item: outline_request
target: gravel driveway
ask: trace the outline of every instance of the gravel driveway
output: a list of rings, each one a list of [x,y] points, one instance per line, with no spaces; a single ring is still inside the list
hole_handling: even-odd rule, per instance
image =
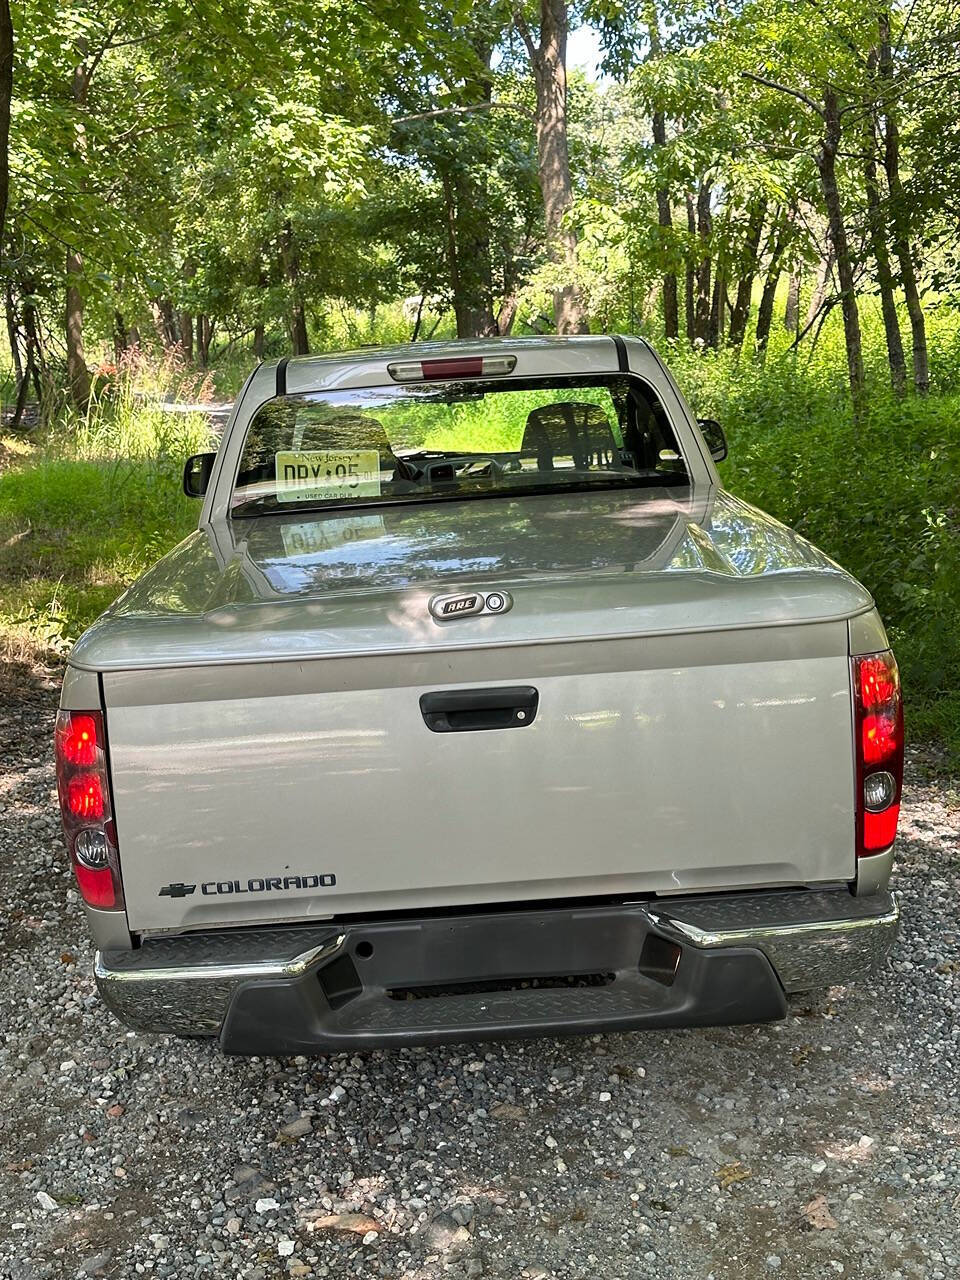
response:
[[[229,1060],[205,1043],[126,1033],[98,1002],[91,975],[91,951],[60,843],[49,745],[56,694],[24,678],[0,709],[0,878],[3,958],[0,1141],[0,1276],[16,1279],[77,1276],[398,1277],[716,1278],[866,1276],[944,1278],[960,1273],[960,1002],[957,979],[960,795],[930,757],[911,756],[898,874],[906,914],[902,940],[885,972],[870,984],[794,1001],[785,1024],[385,1052],[316,1060]]]

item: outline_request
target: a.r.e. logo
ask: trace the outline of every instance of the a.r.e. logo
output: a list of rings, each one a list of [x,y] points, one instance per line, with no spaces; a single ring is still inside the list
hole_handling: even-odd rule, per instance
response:
[[[501,613],[506,611],[512,606],[512,599],[506,591],[499,590],[488,593],[477,591],[435,596],[429,600],[429,610],[434,619],[439,622],[476,615]]]
[[[458,597],[444,601],[441,610],[443,616],[448,616],[476,611],[477,599],[476,595]]]

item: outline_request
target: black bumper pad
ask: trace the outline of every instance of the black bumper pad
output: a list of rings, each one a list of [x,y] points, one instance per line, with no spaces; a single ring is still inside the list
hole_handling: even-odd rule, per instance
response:
[[[753,947],[698,948],[658,934],[640,905],[558,908],[345,924],[331,927],[344,937],[341,946],[323,964],[295,978],[248,980],[236,990],[221,1029],[221,1045],[226,1052],[240,1054],[312,1054],[371,1047],[672,1027],[739,1024],[777,1020],[786,1015],[785,994],[765,954]]]

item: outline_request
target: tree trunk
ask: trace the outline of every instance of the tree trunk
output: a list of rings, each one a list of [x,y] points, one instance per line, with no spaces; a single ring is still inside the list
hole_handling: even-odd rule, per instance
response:
[[[675,339],[679,336],[678,287],[676,273],[672,271],[665,271],[662,280],[662,292],[664,332],[666,340]],[[656,192],[661,251],[670,252],[673,226],[672,208],[669,189],[661,185]],[[650,59],[657,59],[661,53],[661,41],[658,12],[654,0],[645,5],[645,14],[650,44]],[[666,120],[664,111],[656,111],[653,116],[652,127],[654,147],[659,150],[666,146]]]
[[[880,45],[879,68],[884,90],[885,144],[884,162],[890,199],[894,234],[894,247],[900,267],[900,272],[912,334],[914,385],[919,395],[929,392],[929,367],[924,315],[919,293],[916,269],[910,242],[910,213],[903,189],[899,169],[899,129],[894,99],[894,68],[891,44],[889,11],[883,10],[878,16]]]
[[[738,348],[742,346],[750,313],[753,286],[758,263],[758,257],[760,241],[766,216],[766,201],[758,200],[751,207],[746,235],[745,246],[747,264],[739,279],[737,293],[729,326],[728,345]]]
[[[511,334],[518,308],[518,300],[516,294],[511,294],[504,299],[496,320],[498,336],[505,337]]]
[[[781,273],[780,261],[771,261],[766,277],[758,311],[755,340],[755,351],[762,358],[767,348],[772,321],[776,291]]]
[[[710,346],[715,349],[719,347],[722,339],[722,333],[724,321],[724,308],[726,293],[726,288],[723,273],[718,267],[715,277],[710,314],[708,340]]]
[[[10,429],[16,431],[19,427],[24,413],[29,386],[32,378],[38,403],[42,400],[41,387],[37,365],[40,353],[35,311],[31,300],[36,283],[31,280],[25,280],[20,283],[19,291],[22,299],[22,315],[24,338],[24,354],[23,373],[18,387],[14,413],[9,425]]]
[[[209,364],[209,351],[214,330],[214,326],[207,314],[199,314],[196,318],[196,334],[198,362],[202,368],[207,368]]]
[[[37,315],[32,299],[37,284],[33,279],[23,282],[20,292],[23,298],[22,316],[25,339],[25,379],[32,377],[38,403],[42,398],[42,387],[40,379],[40,367],[42,363],[42,353],[37,322]]]
[[[836,92],[831,88],[826,88],[823,99],[823,136],[816,158],[838,272],[851,396],[855,423],[861,421],[865,405],[865,379],[862,352],[862,340],[853,270],[836,173],[836,159],[842,133],[840,112]]]
[[[414,344],[419,340],[419,336],[422,324],[423,314],[426,297],[425,293],[421,292],[418,298],[416,314],[414,320],[414,324],[409,341]],[[403,307],[406,308],[406,302]]]
[[[9,192],[9,137],[13,83],[14,37],[9,0],[0,0],[0,263],[2,263],[3,249],[5,242],[5,223]]]
[[[584,308],[577,284],[577,243],[575,231],[568,224],[573,205],[573,193],[568,153],[566,53],[568,17],[566,0],[540,0],[540,44],[534,44],[525,23],[518,24],[529,54],[536,84],[536,126],[539,180],[544,204],[547,248],[560,278],[553,292],[555,326],[559,334],[585,333],[588,327]]]
[[[29,389],[30,375],[32,371],[32,358],[31,353],[28,349],[27,356],[27,365],[17,387],[14,410],[6,428],[15,433],[20,427],[26,406],[26,402]]]
[[[783,316],[783,326],[787,332],[795,333],[798,329],[801,280],[801,272],[799,267],[791,272],[788,283],[788,291]]]
[[[267,247],[262,245],[259,257],[254,262],[253,267],[256,277],[258,295],[256,311],[257,318],[253,329],[253,349],[255,357],[260,361],[264,360],[265,344],[265,326],[263,300],[263,296],[269,285],[269,275],[263,263],[263,259],[267,256]]]
[[[292,323],[293,355],[309,355],[309,342],[305,312],[305,307],[303,301],[297,301],[294,305],[291,319]]]
[[[75,247],[68,247],[65,262],[65,335],[68,385],[72,400],[81,413],[86,413],[91,392],[91,378],[85,362],[83,336],[83,321],[84,303],[79,283],[83,275],[83,257]],[[74,67],[71,84],[71,94],[74,105],[81,111],[86,111],[91,73],[86,62]],[[85,135],[78,132],[78,147],[85,146]],[[86,42],[81,38],[78,45],[85,52]]]
[[[497,322],[494,314],[491,251],[487,213],[489,197],[485,167],[461,162],[453,170],[453,189],[460,289],[454,301],[458,335],[462,337],[489,337],[497,335]],[[493,80],[490,70],[492,45],[477,36],[472,42],[477,59],[478,73],[466,79],[464,89],[468,103],[492,103]]]
[[[186,361],[192,361],[194,353],[194,327],[192,315],[187,310],[180,310],[178,314],[179,346]]]
[[[693,245],[697,233],[696,210],[692,193],[687,192],[685,198],[687,218],[687,227],[690,245],[687,254],[687,264],[685,272],[685,328],[688,341],[692,344],[696,335],[695,312],[695,291],[696,281],[693,254]]]
[[[906,389],[906,365],[895,299],[893,277],[886,238],[882,205],[878,179],[875,126],[872,111],[867,108],[863,120],[864,148],[864,182],[870,243],[876,267],[892,388],[898,397],[903,396]],[[875,55],[871,54],[871,65]]]
[[[780,213],[778,212],[775,228],[771,228],[769,244],[770,248],[770,257],[758,311],[755,342],[755,352],[763,358],[767,347],[771,328],[777,288],[782,271],[782,261],[786,246],[787,234],[783,223],[779,221]]]
[[[455,305],[458,335],[464,337],[490,337],[497,335],[497,323],[493,312],[492,279],[489,238],[483,229],[478,229],[472,220],[485,195],[475,189],[468,175],[461,172],[456,177],[456,213],[460,268],[460,285],[459,306]]]
[[[290,291],[291,306],[290,311],[290,327],[291,341],[294,355],[309,355],[309,344],[304,303],[301,287],[299,258],[291,224],[289,220],[285,225],[281,241],[281,250],[284,270]]]
[[[662,278],[664,335],[667,340],[675,339],[679,336],[678,285],[676,273],[672,271],[665,271]],[[671,238],[673,223],[670,195],[667,187],[658,187],[656,195],[658,210],[658,221],[661,232],[661,248],[668,252],[672,249]],[[656,147],[664,147],[666,143],[665,117],[663,112],[657,112],[653,119],[653,140]]]
[[[7,276],[5,283],[5,308],[8,338],[15,375],[18,384],[23,380],[24,374],[20,348],[16,308],[11,277]]]
[[[152,301],[151,306],[157,333],[165,349],[170,350],[179,345],[179,334],[174,309],[170,300],[166,298],[157,298]]]
[[[83,262],[81,255],[71,249],[66,253],[66,280],[65,330],[68,385],[74,404],[81,413],[86,413],[91,393],[91,377],[85,361],[83,337],[83,320],[84,304],[82,294],[77,282],[82,278]]]
[[[114,310],[114,348],[115,362],[119,365],[129,345],[129,335],[124,317],[119,310]]]
[[[497,326],[493,308],[492,268],[487,210],[488,194],[482,151],[476,156],[469,135],[453,133],[448,140],[457,147],[452,156],[448,146],[439,146],[433,168],[439,177],[443,195],[447,269],[458,339],[496,336]],[[489,69],[492,48],[476,37],[472,42],[477,60],[477,73],[466,77],[461,91],[464,105],[492,102],[492,79]]]
[[[711,303],[711,274],[710,237],[712,229],[712,220],[710,208],[711,189],[706,183],[702,183],[697,197],[697,232],[701,247],[701,255],[696,275],[697,293],[695,316],[695,338],[705,343],[709,343]]]
[[[194,346],[194,327],[189,305],[184,305],[177,313],[177,323],[179,339],[179,345],[185,361],[192,361]],[[182,277],[184,282],[187,287],[196,275],[197,267],[196,262],[191,258],[187,258],[184,262],[182,268]]]
[[[467,320],[460,277],[456,211],[454,206],[453,181],[445,167],[441,175],[441,185],[444,201],[444,214],[447,254],[447,273],[451,289],[458,339],[470,336],[467,330]]]
[[[833,247],[830,243],[818,266],[816,281],[809,303],[803,329],[808,331],[822,307],[829,287],[835,259]]]
[[[477,194],[463,175],[444,172],[441,181],[444,196],[447,242],[447,255],[456,327],[458,339],[497,336],[497,326],[493,311],[489,240],[471,225]]]

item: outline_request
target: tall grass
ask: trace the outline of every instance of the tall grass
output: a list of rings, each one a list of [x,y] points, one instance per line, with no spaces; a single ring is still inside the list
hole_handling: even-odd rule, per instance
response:
[[[825,330],[815,352],[788,353],[783,336],[762,365],[728,352],[704,354],[678,351],[671,363],[681,385],[701,416],[715,416],[725,425],[730,443],[730,458],[720,469],[729,488],[787,522],[855,574],[874,594],[900,660],[908,708],[908,737],[940,739],[960,761],[960,472],[960,316],[943,309],[928,316],[933,393],[896,400],[889,388],[880,318],[867,306],[864,318],[870,396],[866,419],[855,429],[847,393],[844,348],[839,316]]]
[[[148,368],[132,361],[119,369],[101,370],[88,411],[83,416],[66,411],[53,426],[31,438],[0,441],[0,652],[7,658],[36,662],[64,653],[87,625],[125,588],[196,523],[197,509],[180,492],[180,473],[186,456],[212,446],[208,419],[201,413],[166,413],[160,405],[177,397],[196,403],[209,395],[208,382],[171,361]]]

